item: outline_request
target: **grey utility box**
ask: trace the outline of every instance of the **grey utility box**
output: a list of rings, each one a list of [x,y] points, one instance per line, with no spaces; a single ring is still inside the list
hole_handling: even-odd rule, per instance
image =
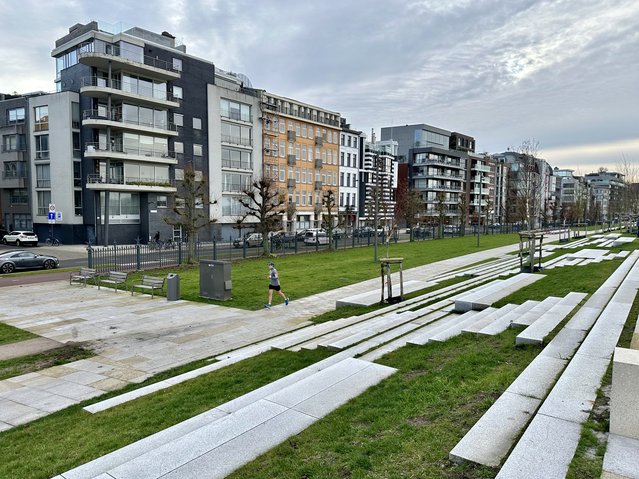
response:
[[[231,263],[222,261],[210,260],[200,260],[200,296],[208,299],[225,300],[231,299],[232,282],[231,281]]]
[[[169,273],[166,278],[167,286],[167,293],[166,295],[167,301],[176,301],[180,299],[180,279],[178,275],[174,273]]]

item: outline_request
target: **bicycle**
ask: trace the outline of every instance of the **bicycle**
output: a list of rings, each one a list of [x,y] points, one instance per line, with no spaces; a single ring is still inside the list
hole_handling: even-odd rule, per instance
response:
[[[48,237],[45,242],[46,246],[58,246],[60,245],[60,241],[57,238],[53,237]]]

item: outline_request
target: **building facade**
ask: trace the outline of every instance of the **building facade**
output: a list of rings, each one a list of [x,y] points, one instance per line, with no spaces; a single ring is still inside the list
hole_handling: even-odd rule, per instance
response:
[[[393,140],[375,142],[365,142],[362,166],[359,172],[359,226],[369,226],[377,228],[383,227],[387,229],[393,226],[395,215],[396,194],[398,179],[398,163],[396,157],[399,144]]]
[[[342,117],[340,140],[339,189],[339,208],[340,224],[344,227],[350,229],[358,225],[359,208],[359,173],[361,168],[365,141],[365,135],[360,131],[354,130]]]

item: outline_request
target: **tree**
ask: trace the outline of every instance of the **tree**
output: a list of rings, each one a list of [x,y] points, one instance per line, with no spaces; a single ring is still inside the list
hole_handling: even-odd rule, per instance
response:
[[[438,217],[438,221],[439,237],[443,239],[443,230],[446,217],[447,205],[445,204],[446,196],[444,192],[438,192],[436,195],[436,203],[435,207],[437,212]]]
[[[622,159],[617,166],[617,171],[624,175],[624,187],[621,194],[621,203],[620,210],[621,214],[631,216],[634,218],[639,214],[639,164],[628,160],[625,155],[622,155]]]
[[[326,230],[329,240],[328,249],[333,250],[333,231],[335,227],[335,220],[337,216],[335,213],[336,207],[335,192],[330,189],[323,192],[321,202],[323,208],[325,208],[325,213],[322,220],[322,227]]]
[[[460,232],[461,236],[465,236],[465,227],[467,223],[468,209],[468,199],[466,194],[462,193],[459,197],[458,207],[460,219]]]
[[[403,179],[399,181],[396,195],[395,214],[394,213],[395,223],[399,224],[401,221],[405,222],[405,226],[412,229],[417,223],[419,217],[424,213],[424,205],[418,191],[410,190],[407,179]],[[413,237],[411,233],[410,241],[413,241]]]
[[[517,173],[517,204],[522,218],[527,224],[529,230],[534,229],[540,216],[541,202],[540,192],[541,180],[537,156],[540,150],[540,143],[534,139],[528,139],[523,141],[518,150],[519,156],[519,170]]]
[[[245,220],[250,217],[257,220],[255,231],[262,234],[263,242],[263,255],[269,255],[269,233],[275,230],[278,225],[281,221],[281,215],[285,213],[284,200],[283,196],[275,187],[272,179],[264,177],[253,181],[249,187],[243,190],[245,196],[238,199],[239,203],[244,207],[245,211],[243,218]]]
[[[201,228],[218,221],[210,218],[210,206],[217,203],[217,201],[211,201],[208,192],[208,181],[200,172],[196,172],[190,164],[183,169],[183,178],[179,181],[172,211],[173,215],[163,218],[166,223],[175,227],[180,227],[187,238],[187,262],[191,263],[195,255],[195,247],[198,232]]]

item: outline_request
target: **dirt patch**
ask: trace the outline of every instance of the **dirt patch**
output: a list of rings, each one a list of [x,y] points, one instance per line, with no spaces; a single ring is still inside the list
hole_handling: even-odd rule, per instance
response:
[[[419,427],[423,427],[431,424],[433,422],[432,421],[429,417],[425,416],[414,416],[407,419],[407,423],[412,426]]]
[[[82,343],[69,343],[61,347],[37,354],[10,359],[11,360],[0,361],[0,380],[46,369],[55,366],[60,365],[94,356],[94,353],[86,349]]]

